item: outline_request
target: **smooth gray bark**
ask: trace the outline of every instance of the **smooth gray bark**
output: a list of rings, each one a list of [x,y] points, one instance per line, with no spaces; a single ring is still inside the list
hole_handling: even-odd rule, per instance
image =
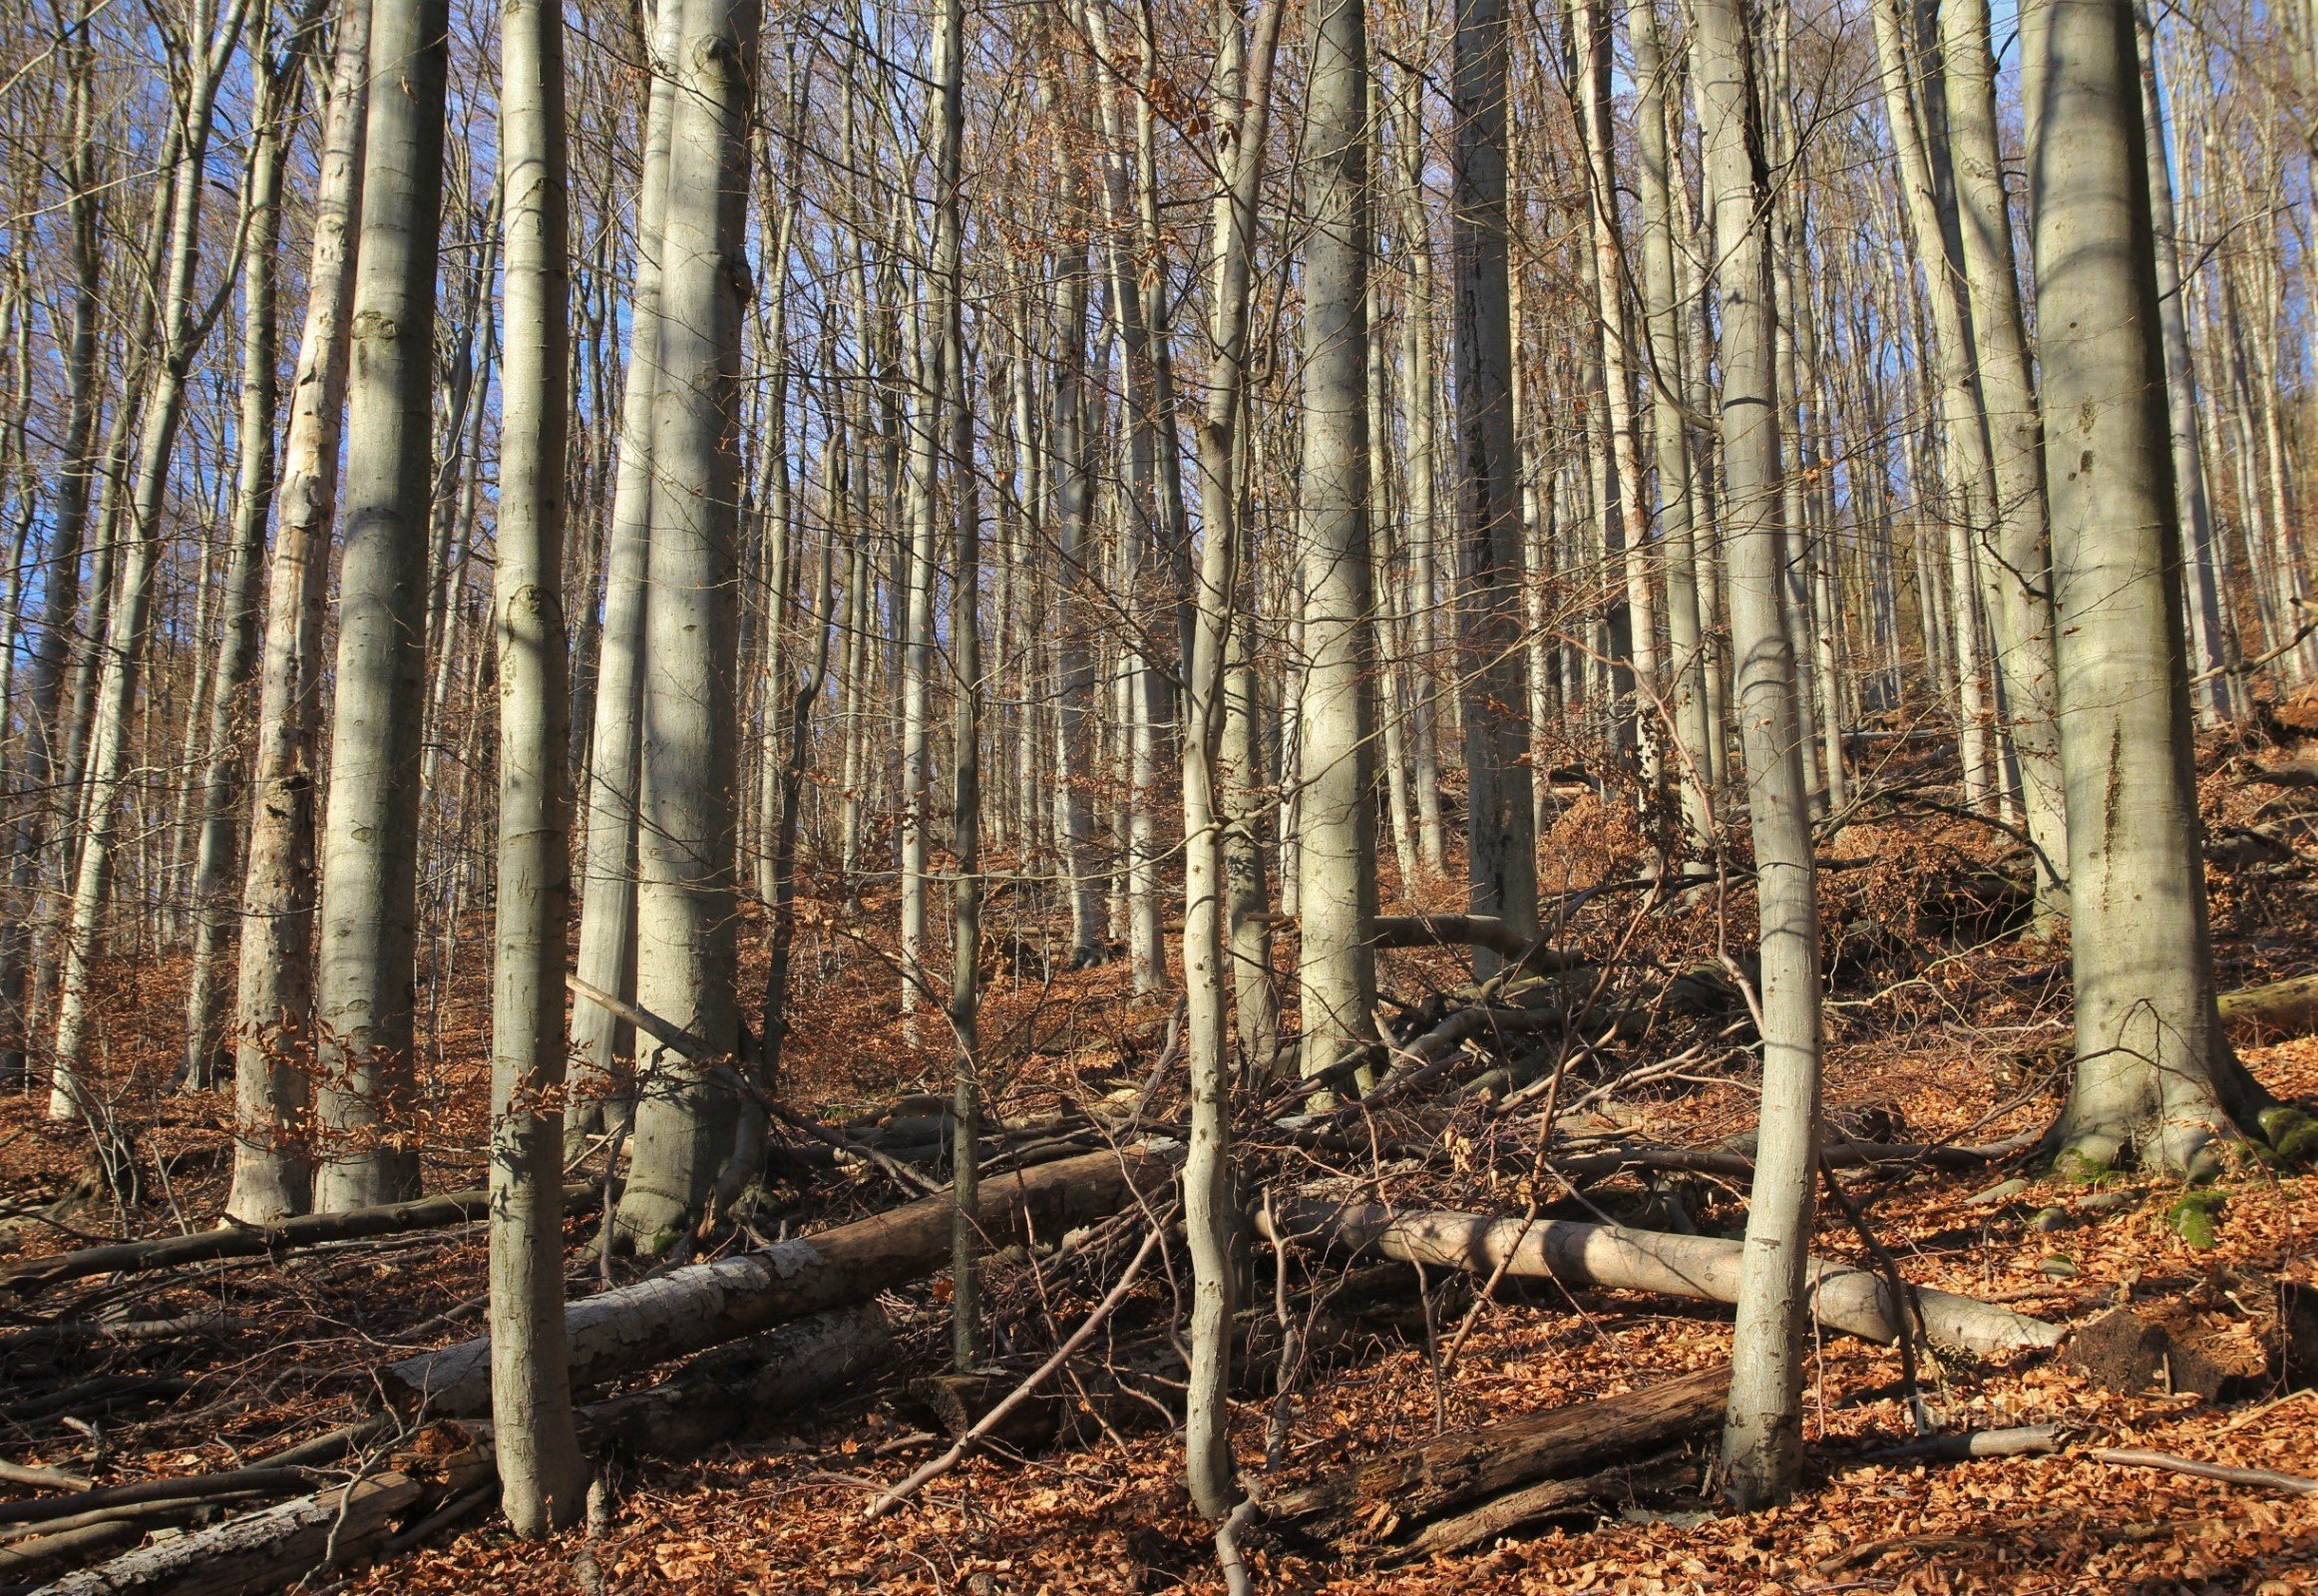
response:
[[[2026,827],[2036,847],[2039,916],[2047,926],[2067,911],[2067,826],[2060,769],[2049,526],[2041,450],[2042,418],[2033,380],[1998,135],[1995,72],[1987,0],[1942,0],[1940,23],[1947,109],[1946,126],[1962,244],[1962,263],[1996,496],[1993,524],[1983,532],[1979,556],[1992,595],[1991,615],[1998,637],[2006,729],[2014,750]]]
[[[568,644],[563,593],[570,388],[570,278],[562,0],[507,0],[501,15],[500,177],[506,262],[504,355],[493,639],[498,655],[500,740],[499,828],[493,996],[489,1293],[494,1428],[502,1507],[518,1536],[534,1538],[577,1522],[584,1507],[586,1476],[574,1424],[564,1325],[563,1090],[567,1069],[564,985],[569,931]]]
[[[737,424],[743,307],[749,290],[745,240],[759,11],[754,0],[682,0],[661,260],[658,381],[653,414],[653,499],[643,670],[636,998],[729,1058],[739,1053],[736,945],[737,603],[740,471]],[[739,1116],[735,1094],[689,1060],[671,1058],[637,1037],[639,1087],[630,1178],[617,1214],[618,1231],[641,1251],[664,1251],[697,1215],[732,1147]]]
[[[2104,1168],[2129,1155],[2150,1166],[2197,1174],[2215,1166],[2210,1146],[2262,1101],[2220,1030],[2207,911],[2181,611],[2180,530],[2173,484],[2161,330],[2131,0],[2035,0],[2022,14],[2038,321],[2041,330],[2060,650],[2064,774],[2067,779],[2078,1069],[2057,1133],[2065,1162]]]
[[[1192,1123],[1184,1181],[1186,1234],[1194,1276],[1186,1433],[1187,1476],[1195,1507],[1212,1518],[1229,1513],[1239,1498],[1229,1443],[1229,1395],[1234,1286],[1230,1127],[1233,1093],[1226,984],[1226,917],[1230,889],[1225,832],[1229,817],[1218,766],[1226,755],[1230,662],[1243,551],[1240,429],[1248,381],[1249,313],[1259,203],[1270,117],[1270,88],[1283,5],[1266,0],[1249,41],[1236,8],[1227,0],[1217,8],[1221,40],[1214,111],[1219,179],[1211,207],[1210,385],[1197,435],[1197,466],[1204,539],[1194,587],[1195,625],[1184,696],[1183,799],[1185,862],[1184,974]]]
[[[1757,877],[1763,1076],[1755,1171],[1749,1202],[1734,1341],[1734,1378],[1723,1445],[1727,1487],[1744,1508],[1784,1500],[1799,1482],[1802,1459],[1801,1391],[1808,1298],[1807,1269],[1820,1124],[1820,1013],[1819,943],[1811,833],[1799,738],[1794,647],[1784,619],[1776,329],[1767,255],[1772,199],[1760,158],[1760,120],[1749,27],[1739,0],[1697,0],[1694,54],[1706,140],[1706,180],[1721,256],[1717,273],[1723,383],[1720,395],[1731,626],[1738,675],[1733,705],[1739,722]]]
[[[372,0],[372,66],[353,314],[332,757],[323,852],[316,1036],[318,1153],[313,1205],[325,1213],[416,1196],[420,1173],[412,1112],[420,738],[425,699],[424,635],[433,459],[433,351],[442,191],[448,0]]]
[[[1372,617],[1370,613],[1366,365],[1366,286],[1372,242],[1369,222],[1366,18],[1360,0],[1324,0],[1315,32],[1305,135],[1306,200],[1312,223],[1305,254],[1302,482],[1297,531],[1304,590],[1304,679],[1298,845],[1303,1071],[1316,1073],[1373,1034],[1374,963],[1366,932],[1375,910],[1375,794]]]
[[[234,1175],[224,1211],[242,1223],[262,1223],[305,1210],[309,1178],[304,1119],[311,1092],[319,711],[323,619],[349,354],[355,252],[352,228],[361,204],[368,83],[369,7],[352,4],[338,22],[324,123],[305,315],[291,397],[262,640],[236,994]]]
[[[653,491],[652,432],[659,381],[658,315],[670,132],[676,97],[674,61],[683,14],[682,0],[661,0],[649,45],[650,84],[635,218],[635,264],[628,302],[629,340],[618,424],[618,453],[611,508],[593,721],[585,790],[584,853],[578,972],[589,985],[631,1000],[634,995],[638,780],[643,734],[641,690]],[[567,1130],[620,1129],[634,1112],[627,1057],[634,1040],[622,1022],[599,1004],[580,1004],[572,1017],[577,1072]]]

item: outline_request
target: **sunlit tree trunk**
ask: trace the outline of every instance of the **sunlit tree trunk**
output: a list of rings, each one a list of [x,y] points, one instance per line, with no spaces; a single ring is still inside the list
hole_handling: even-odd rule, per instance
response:
[[[1734,702],[1742,744],[1757,881],[1763,1065],[1760,1115],[1734,1342],[1733,1381],[1723,1444],[1726,1488],[1743,1508],[1784,1500],[1799,1484],[1807,1256],[1812,1227],[1820,1116],[1820,982],[1812,841],[1799,741],[1793,644],[1782,613],[1783,569],[1774,314],[1767,256],[1772,200],[1764,167],[1749,25],[1741,0],[1696,0],[1694,53],[1706,139],[1706,177],[1720,254],[1716,276],[1723,381],[1720,399],[1732,635],[1738,679]]]
[[[361,207],[370,8],[352,4],[339,20],[324,124],[305,316],[291,397],[259,666],[259,699],[252,770],[250,831],[243,888],[236,1002],[234,1176],[225,1212],[239,1222],[260,1223],[304,1210],[310,1149],[302,1142],[311,1087],[318,749],[323,619],[349,354],[356,245],[352,228]]]
[[[370,97],[354,303],[332,759],[323,852],[317,998],[319,1156],[313,1205],[326,1213],[415,1196],[420,1174],[412,1110],[420,734],[424,713],[428,539],[433,475],[433,341],[442,192],[447,14],[445,0],[373,0],[371,49],[374,94]]]
[[[274,258],[278,251],[286,151],[319,8],[315,18],[299,18],[282,58],[273,60],[262,43],[252,56],[264,118],[252,153],[241,268],[243,285],[242,390],[236,425],[235,519],[222,601],[222,624],[211,686],[207,762],[201,789],[198,847],[192,893],[195,922],[182,1078],[190,1090],[212,1087],[219,1057],[227,1052],[221,988],[227,947],[238,920],[233,893],[243,766],[243,695],[257,659],[259,585],[275,489],[278,339]]]
[[[493,1430],[503,1509],[517,1534],[535,1538],[579,1520],[587,1483],[574,1423],[565,1334],[561,1098],[567,1059],[564,989],[569,930],[568,641],[562,595],[570,386],[570,275],[562,0],[509,0],[503,9],[500,167],[506,266],[505,341],[492,640],[499,657],[500,784],[493,998],[489,1322],[492,1336]]]
[[[1374,957],[1367,940],[1375,905],[1371,596],[1369,592],[1365,290],[1370,252],[1366,82],[1369,70],[1365,14],[1359,0],[1324,0],[1315,38],[1306,128],[1307,200],[1312,223],[1305,254],[1303,415],[1304,453],[1298,540],[1304,583],[1304,655],[1307,662],[1301,729],[1299,844],[1303,1071],[1323,1070],[1373,1030]]]
[[[675,54],[683,18],[683,0],[660,0],[648,47],[650,85],[635,212],[635,267],[628,300],[628,352],[618,419],[617,466],[613,485],[592,731],[584,796],[584,859],[577,974],[595,989],[629,999],[634,996],[638,784],[644,726],[641,708],[653,494],[652,438],[659,383],[659,305],[670,131],[676,99]],[[573,1038],[577,1071],[567,1129],[618,1131],[634,1112],[627,1062],[634,1041],[626,1026],[600,1005],[581,1001],[574,1007]]]
[[[2180,531],[2173,487],[2145,144],[2131,0],[2036,0],[2022,11],[2029,175],[2044,377],[2069,821],[2078,1071],[2056,1133],[2065,1163],[2103,1169],[2129,1155],[2149,1166],[2196,1174],[2216,1167],[2213,1139],[2250,1122],[2263,1097],[2222,1036],[2217,1013],[2181,620]]]
[[[651,453],[653,493],[641,705],[644,723],[640,770],[636,993],[640,1007],[669,1018],[727,1058],[738,1055],[735,848],[737,756],[737,605],[740,467],[737,429],[748,184],[759,13],[754,0],[681,0],[661,261],[658,368]],[[616,1217],[620,1233],[642,1252],[664,1252],[695,1217],[725,1163],[738,1125],[738,1104],[730,1088],[639,1035],[632,1171]]]

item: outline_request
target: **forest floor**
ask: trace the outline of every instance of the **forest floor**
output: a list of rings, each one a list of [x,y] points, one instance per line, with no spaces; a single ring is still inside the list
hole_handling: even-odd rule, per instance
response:
[[[1756,1514],[1661,1510],[1526,1529],[1478,1552],[1400,1567],[1281,1536],[1255,1538],[1258,1590],[1476,1594],[1497,1591],[2291,1592],[2318,1589],[2318,1500],[2097,1461],[2096,1446],[2128,1446],[2318,1478],[2318,1394],[2245,1379],[2215,1399],[2103,1390],[2053,1356],[1927,1360],[1923,1393],[1942,1430],[2060,1424],[2067,1443],[2055,1454],[1929,1465],[1868,1458],[1914,1436],[1896,1352],[1831,1335],[1813,1345],[1806,1393],[1807,1487],[1790,1507]],[[690,1461],[623,1464],[607,1523],[544,1544],[519,1543],[483,1514],[334,1588],[350,1592],[576,1592],[583,1542],[609,1592],[1124,1592],[1221,1589],[1210,1530],[1189,1510],[1177,1436],[1124,1423],[1061,1446],[975,1455],[892,1516],[864,1522],[870,1497],[940,1450],[907,1380],[942,1367],[946,1281],[888,1296],[900,1351],[894,1367],[789,1421]],[[70,1314],[219,1318],[196,1342],[129,1343],[67,1369],[10,1346],[9,1332],[60,1308],[41,1297],[0,1318],[0,1459],[115,1480],[230,1467],[365,1411],[379,1364],[477,1329],[485,1263],[479,1225],[104,1283],[71,1298]],[[1912,802],[1938,790],[1894,764],[1866,784],[1885,795],[1828,838],[1823,891],[1831,974],[1828,1100],[1837,1120],[1901,1142],[1992,1142],[2050,1121],[2062,1080],[2049,1049],[2066,1028],[2066,950],[2023,938],[1991,871],[2005,838]],[[2318,1178],[2246,1165],[2219,1183],[2225,1201],[2211,1246],[2192,1247],[2164,1219],[2175,1192],[2136,1174],[2070,1186],[2019,1163],[1980,1170],[1881,1170],[1846,1186],[1910,1279],[2076,1327],[2121,1303],[2171,1305],[2258,1366],[2278,1280],[2318,1287]],[[1633,1390],[1729,1359],[1729,1311],[1631,1294],[1528,1289],[1482,1309],[1449,1371],[1439,1355],[1474,1299],[1470,1283],[1432,1279],[1416,1329],[1374,1333],[1299,1384],[1273,1493],[1358,1457],[1450,1428]],[[2209,874],[2225,989],[2318,970],[2318,751],[2287,724],[2277,745],[2207,750],[2203,788],[2216,862]],[[1172,999],[1133,998],[1119,963],[1079,973],[1046,966],[1047,919],[1001,886],[990,918],[989,1074],[995,1110],[1018,1114],[1141,1079],[1158,1053]],[[117,961],[106,1018],[111,1097],[146,1166],[145,1208],[130,1217],[102,1205],[12,1239],[22,1256],[208,1223],[223,1199],[228,1098],[160,1093],[179,1051],[179,972],[155,959]],[[911,1041],[875,942],[879,917],[808,903],[797,952],[803,990],[781,1093],[832,1123],[947,1079],[948,1051],[931,1022]],[[449,984],[424,1128],[430,1191],[480,1180],[486,1067],[478,972]],[[1645,914],[1607,897],[1571,922],[1571,943],[1662,973],[1745,942],[1752,900],[1736,894]],[[1621,1130],[1673,1146],[1705,1146],[1750,1123],[1752,1083],[1742,1056],[1709,1054],[1696,1069],[1611,1101]],[[1397,1124],[1439,1139],[1438,1164],[1361,1172],[1395,1197],[1518,1214],[1529,1187],[1479,1152],[1488,1122],[1451,1113]],[[88,1138],[29,1096],[0,1099],[0,1201],[16,1213],[52,1199],[81,1175]],[[1026,1367],[1104,1290],[1103,1277],[1047,1282],[1019,1265],[992,1269],[1001,1354]],[[1640,840],[1596,799],[1579,797],[1543,846],[1560,890],[1631,875]],[[2318,1098],[2318,1038],[2243,1049],[2247,1063],[2282,1098]],[[876,1186],[858,1181],[794,1195],[778,1222],[811,1229],[879,1206]],[[1448,954],[1387,955],[1382,986],[1409,1000],[1458,977]],[[1699,1230],[1736,1233],[1743,1192],[1702,1179],[1680,1194]],[[1097,1344],[1164,1332],[1174,1301],[1158,1278]],[[1235,1411],[1240,1461],[1259,1470],[1277,1397],[1259,1393]],[[54,1393],[112,1378],[118,1399],[103,1416],[68,1427]],[[573,1292],[594,1287],[593,1223],[574,1222]],[[1625,1052],[1668,1055],[1697,1033],[1654,1022]],[[1820,1253],[1865,1258],[1841,1217],[1821,1214]],[[2009,1175],[2028,1182],[2001,1202],[1965,1201]]]

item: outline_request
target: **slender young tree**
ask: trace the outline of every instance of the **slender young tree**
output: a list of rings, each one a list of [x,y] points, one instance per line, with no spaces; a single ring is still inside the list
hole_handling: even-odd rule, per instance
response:
[[[1762,128],[1747,0],[1695,0],[1693,56],[1705,133],[1705,174],[1720,255],[1716,275],[1722,385],[1719,397],[1736,709],[1744,759],[1759,912],[1760,1008],[1764,1058],[1759,1126],[1734,1342],[1733,1380],[1723,1443],[1726,1488],[1743,1508],[1784,1500],[1799,1483],[1806,1279],[1820,1130],[1820,972],[1812,838],[1797,708],[1795,650],[1782,607],[1786,528],[1782,530],[1775,316],[1768,255],[1773,199],[1762,157]]]
[[[2042,417],[2033,381],[1998,134],[1994,60],[1987,0],[1943,0],[1939,20],[1950,168],[1961,239],[1961,260],[1996,497],[1978,556],[1991,593],[1990,617],[1998,639],[2007,730],[2019,779],[2021,809],[2036,852],[2039,916],[2048,927],[2067,912],[2066,821],[2060,767],[2048,512],[2041,454]]]
[[[2159,300],[2160,304],[2174,478],[2183,532],[2193,697],[2202,724],[2238,718],[2242,688],[2240,675],[2230,671],[2229,633],[2212,509],[2203,468],[2196,370],[2188,336],[2171,169],[2167,156],[2164,107],[2154,29],[2146,0],[2136,0],[2134,9]]]
[[[1193,1266],[1192,1354],[1186,1416],[1187,1476],[1195,1507],[1213,1518],[1229,1513],[1238,1499],[1228,1434],[1234,1273],[1229,1140],[1232,1082],[1225,963],[1226,817],[1218,766],[1225,752],[1229,661],[1242,547],[1241,423],[1248,381],[1251,281],[1282,3],[1265,0],[1249,39],[1235,4],[1224,0],[1217,15],[1221,39],[1214,104],[1219,179],[1212,204],[1209,388],[1198,431],[1196,457],[1204,539],[1194,587],[1195,635],[1184,693],[1183,798],[1185,844],[1185,925],[1183,949],[1192,1123],[1184,1183],[1187,1239]]]
[[[237,919],[231,888],[238,854],[244,690],[257,661],[258,598],[267,524],[275,495],[278,338],[274,260],[280,245],[282,193],[305,61],[319,27],[322,5],[314,0],[293,20],[285,46],[277,55],[264,40],[252,54],[253,87],[260,108],[247,179],[249,193],[240,265],[243,289],[242,390],[235,431],[237,457],[234,525],[221,603],[222,623],[209,692],[208,756],[200,792],[198,849],[193,878],[194,940],[187,1002],[186,1049],[180,1075],[188,1089],[209,1090],[225,1047],[222,982],[226,950]]]
[[[500,794],[493,1015],[490,1288],[494,1435],[503,1509],[518,1535],[536,1537],[578,1521],[587,1485],[573,1417],[564,1322],[562,1095],[567,1059],[564,990],[569,915],[568,654],[563,588],[570,383],[570,269],[562,0],[508,0],[502,9],[501,182],[505,268],[500,466],[494,601],[500,706]]]
[[[1677,283],[1672,162],[1668,132],[1667,86],[1673,65],[1666,60],[1656,0],[1631,0],[1628,13],[1638,97],[1636,116],[1647,352],[1668,620],[1667,699],[1674,731],[1683,756],[1675,770],[1690,849],[1702,852],[1711,846],[1711,805],[1714,762],[1710,752],[1690,457],[1682,365],[1682,315]]]

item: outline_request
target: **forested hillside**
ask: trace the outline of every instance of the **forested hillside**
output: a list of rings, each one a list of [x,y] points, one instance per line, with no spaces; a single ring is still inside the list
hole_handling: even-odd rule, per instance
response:
[[[2311,1590],[2318,1561],[2318,618],[2309,510],[2318,455],[2318,7],[2309,0],[871,0],[841,9],[716,0],[0,0],[0,1592],[672,1591]]]

